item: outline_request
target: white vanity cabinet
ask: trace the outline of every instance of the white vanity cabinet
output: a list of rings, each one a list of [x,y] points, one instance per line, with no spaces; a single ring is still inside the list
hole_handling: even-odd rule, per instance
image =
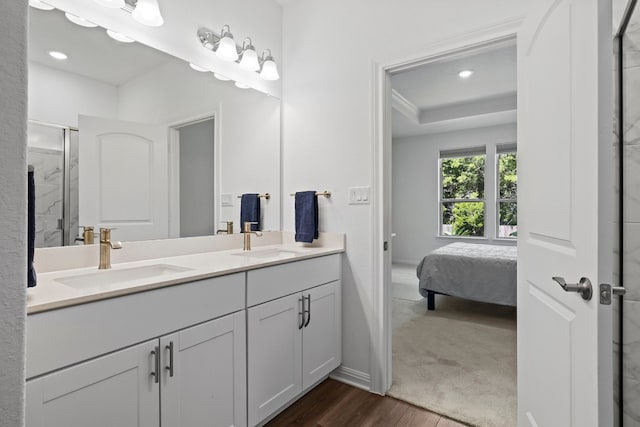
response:
[[[306,390],[324,378],[341,363],[341,303],[340,258],[337,254],[293,263],[249,271],[247,279],[247,319],[248,349],[247,364],[248,386],[248,420],[250,426],[258,425],[301,395]]]
[[[26,414],[28,427],[82,427],[89,426],[156,427],[161,426],[246,426],[246,368],[245,273],[239,273],[81,305],[30,315],[27,322],[27,378]]]

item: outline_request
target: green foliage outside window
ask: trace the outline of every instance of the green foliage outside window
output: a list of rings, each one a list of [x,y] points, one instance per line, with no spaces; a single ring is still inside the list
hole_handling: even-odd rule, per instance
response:
[[[508,226],[512,229],[517,226],[517,157],[515,153],[503,153],[498,156],[498,169],[499,173],[498,182],[498,189],[499,193],[498,198],[504,200],[499,202],[499,227],[506,228],[502,226]],[[517,237],[517,231],[512,231],[507,234],[500,229],[498,237]]]
[[[442,200],[453,199],[459,201],[444,201],[442,205],[442,231],[444,235],[467,236],[484,236],[484,201],[472,201],[466,202],[461,200],[467,199],[471,200],[484,199],[484,179],[485,155],[463,157],[451,158],[445,158],[441,159]]]

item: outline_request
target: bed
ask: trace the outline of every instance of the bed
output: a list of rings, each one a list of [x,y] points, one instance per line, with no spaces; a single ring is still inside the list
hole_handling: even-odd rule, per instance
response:
[[[429,310],[435,310],[435,294],[443,294],[478,301],[512,306],[516,306],[517,284],[517,248],[513,246],[504,246],[456,242],[437,249],[426,255],[417,267],[417,275],[419,279],[419,293],[427,299],[427,306]]]

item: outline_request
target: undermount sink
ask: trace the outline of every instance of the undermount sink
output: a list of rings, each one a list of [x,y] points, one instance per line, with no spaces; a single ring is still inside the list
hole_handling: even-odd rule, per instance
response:
[[[303,254],[310,251],[309,249],[289,249],[271,248],[266,249],[261,249],[238,252],[231,255],[240,256],[254,258],[277,258],[282,257],[293,256]]]
[[[111,285],[118,283],[150,278],[192,270],[189,268],[166,264],[151,265],[120,269],[99,270],[95,272],[58,278],[54,280],[65,285],[76,288],[81,288]]]

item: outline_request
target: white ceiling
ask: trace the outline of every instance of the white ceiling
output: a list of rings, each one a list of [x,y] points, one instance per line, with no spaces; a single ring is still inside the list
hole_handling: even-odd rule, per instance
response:
[[[57,69],[78,74],[118,86],[173,59],[171,56],[139,43],[123,43],[115,41],[107,35],[104,29],[99,27],[91,28],[81,27],[68,21],[62,12],[58,10],[44,11],[29,7],[29,45],[28,60]],[[68,59],[63,61],[54,60],[47,53],[52,50],[60,51],[68,55]]]
[[[516,122],[515,106],[516,102],[516,47],[514,42],[481,49],[449,59],[445,58],[410,69],[392,74],[391,85],[397,99],[403,99],[398,110],[398,103],[394,103],[393,122],[393,138],[490,126]],[[469,79],[463,79],[458,76],[458,71],[471,69],[475,72]]]

